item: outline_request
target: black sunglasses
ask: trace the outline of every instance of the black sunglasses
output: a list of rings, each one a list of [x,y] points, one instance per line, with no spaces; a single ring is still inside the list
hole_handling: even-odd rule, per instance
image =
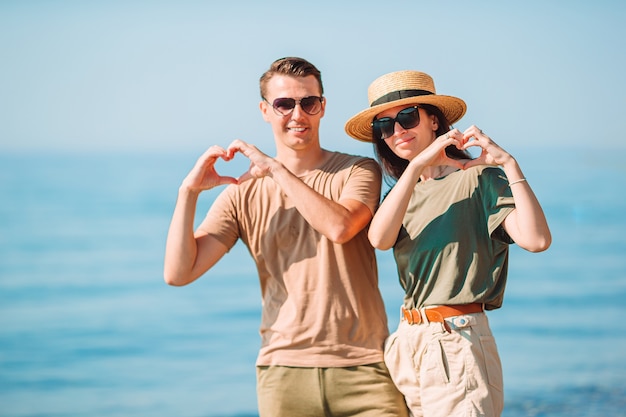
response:
[[[296,105],[299,104],[304,112],[310,115],[316,115],[321,111],[322,107],[323,98],[318,96],[308,96],[298,100],[293,98],[276,98],[271,104],[277,115],[286,116],[292,113]],[[270,102],[264,98],[265,102]]]
[[[397,114],[395,118],[385,117],[378,119],[374,119],[371,124],[373,131],[373,137],[376,139],[385,139],[394,135],[395,129],[395,122],[399,123],[402,128],[407,129],[413,128],[419,125],[420,121],[419,110],[419,106],[413,106],[402,110]]]

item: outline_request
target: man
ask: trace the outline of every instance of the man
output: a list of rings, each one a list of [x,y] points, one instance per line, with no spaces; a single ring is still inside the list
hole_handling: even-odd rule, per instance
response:
[[[325,150],[320,146],[319,127],[326,106],[320,73],[315,66],[300,58],[283,58],[274,62],[260,80],[262,116],[272,126],[276,147],[276,157],[271,158],[250,144],[236,139],[227,149],[212,146],[201,157],[181,185],[167,240],[164,274],[169,285],[187,285],[205,273],[241,239],[252,254],[259,273],[263,303],[260,333],[262,342],[257,361],[257,394],[260,417],[337,416],[407,416],[405,403],[390,379],[382,358],[382,347],[388,331],[383,302],[378,287],[375,253],[367,239],[366,228],[378,203],[381,177],[379,166],[371,159]],[[231,160],[238,151],[250,160],[250,169],[238,179],[218,175],[214,167],[217,159]],[[223,184],[229,184],[214,202],[206,217],[195,232],[192,227],[199,193]]]

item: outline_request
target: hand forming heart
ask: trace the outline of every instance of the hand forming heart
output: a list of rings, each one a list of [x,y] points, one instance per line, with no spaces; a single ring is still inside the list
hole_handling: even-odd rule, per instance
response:
[[[464,169],[479,165],[489,165],[500,166],[505,164],[512,156],[499,146],[488,136],[480,129],[476,126],[472,124],[462,135],[463,149],[468,149],[476,146],[481,148],[481,154],[476,158],[467,162],[464,166]]]
[[[193,168],[183,182],[183,186],[192,191],[199,192],[211,189],[220,185],[229,184],[238,184],[250,179],[271,175],[273,169],[277,163],[274,159],[266,155],[260,151],[254,146],[240,140],[236,140],[226,149],[216,145],[210,147],[198,160]],[[216,163],[220,160],[230,163],[238,152],[250,160],[249,168],[238,177],[219,174],[216,169]]]
[[[215,168],[216,162],[220,159],[227,162],[231,161],[234,157],[235,151],[227,151],[220,146],[214,145],[207,150],[197,161],[192,169],[183,181],[182,185],[191,191],[199,192],[211,189],[217,186],[225,184],[237,184],[238,180],[231,176],[223,176],[218,173]]]

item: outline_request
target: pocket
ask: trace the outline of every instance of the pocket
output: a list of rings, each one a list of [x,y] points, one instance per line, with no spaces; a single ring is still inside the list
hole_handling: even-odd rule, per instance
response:
[[[503,389],[503,377],[501,361],[498,352],[494,336],[481,336],[480,341],[483,352],[485,362],[487,382],[489,386],[490,399],[491,399],[494,410],[497,413],[503,409],[504,402]]]
[[[446,355],[440,340],[438,339],[434,339],[429,342],[422,363],[422,376],[424,380],[424,386],[428,386],[430,384],[436,385],[447,384],[450,380],[448,363]]]
[[[494,336],[480,336],[480,342],[482,347],[485,360],[486,372],[489,384],[497,389],[502,390],[503,384],[502,368]]]

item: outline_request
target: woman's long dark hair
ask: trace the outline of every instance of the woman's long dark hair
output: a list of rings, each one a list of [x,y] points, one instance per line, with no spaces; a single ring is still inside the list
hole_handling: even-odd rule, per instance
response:
[[[382,167],[386,182],[392,185],[398,180],[405,170],[409,161],[398,156],[391,150],[384,140],[377,138],[373,138],[375,155]],[[438,137],[448,132],[451,128],[450,124],[443,113],[436,106],[425,104],[420,104],[419,107],[423,109],[429,115],[434,115],[438,120],[438,128],[435,133],[437,138]],[[445,149],[447,156],[453,159],[472,159],[468,151],[460,150],[455,146],[451,145]]]

